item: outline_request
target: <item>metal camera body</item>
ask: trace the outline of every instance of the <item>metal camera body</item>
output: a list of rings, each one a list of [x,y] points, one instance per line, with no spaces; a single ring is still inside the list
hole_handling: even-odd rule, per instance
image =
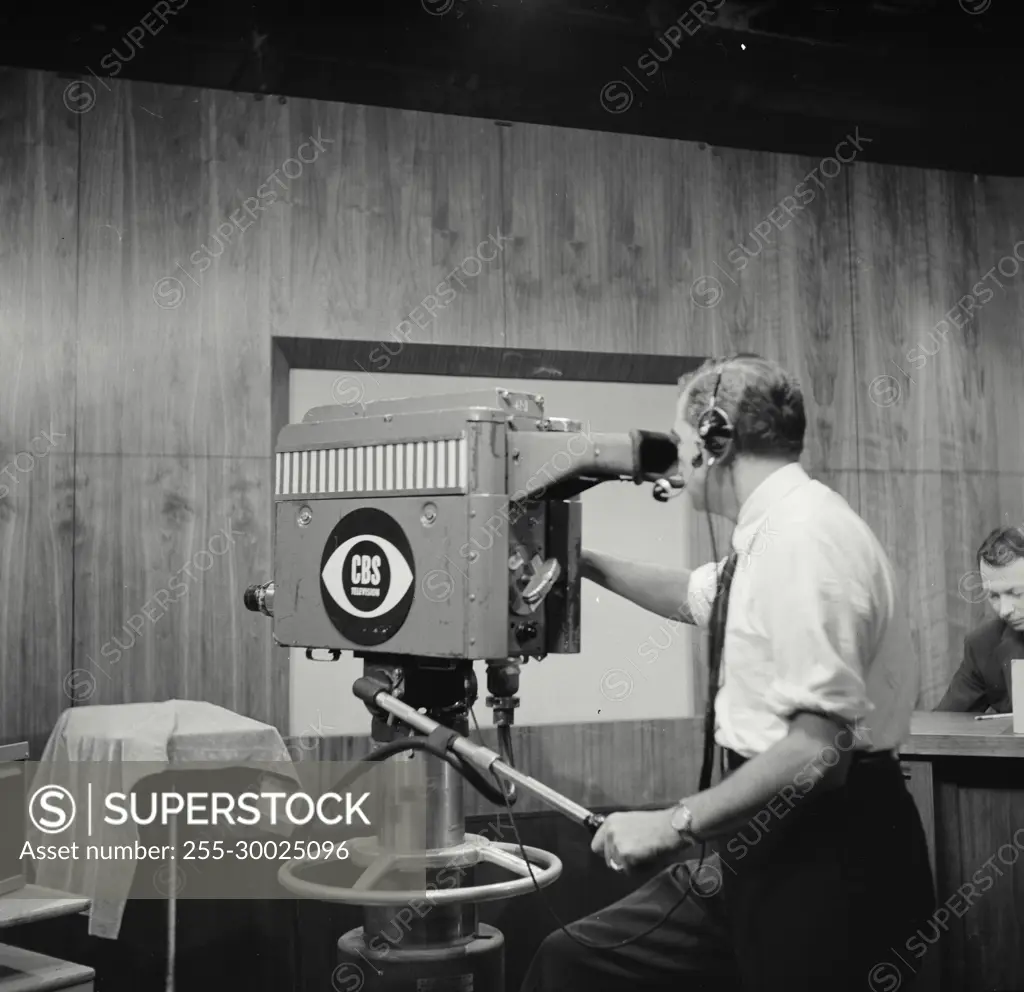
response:
[[[470,392],[313,408],[301,422],[280,431],[275,470],[274,637],[280,645],[442,659],[500,659],[578,653],[580,648],[581,491],[609,478],[634,476],[635,444],[630,434],[591,434],[578,422],[544,417],[542,397],[495,388]]]

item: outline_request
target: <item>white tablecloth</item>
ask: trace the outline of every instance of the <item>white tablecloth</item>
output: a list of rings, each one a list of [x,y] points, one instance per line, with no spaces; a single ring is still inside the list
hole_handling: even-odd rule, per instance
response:
[[[83,795],[85,780],[92,784],[94,796],[118,792],[128,795],[141,780],[163,770],[201,762],[206,767],[229,767],[268,762],[281,763],[274,773],[299,781],[281,735],[275,728],[206,702],[172,699],[166,702],[76,707],[63,711],[46,745],[30,795],[43,785],[65,786],[75,796]],[[134,859],[115,861],[86,860],[84,855],[74,859],[36,861],[36,881],[39,885],[89,897],[91,902],[89,934],[113,939],[117,937],[136,868]],[[135,845],[139,832],[130,818],[124,825],[112,825],[94,817],[89,837],[87,819],[83,814],[58,835],[47,835],[28,822],[28,836],[33,844],[64,845],[78,842],[83,853],[87,844]],[[79,763],[89,763],[89,769],[75,767]]]

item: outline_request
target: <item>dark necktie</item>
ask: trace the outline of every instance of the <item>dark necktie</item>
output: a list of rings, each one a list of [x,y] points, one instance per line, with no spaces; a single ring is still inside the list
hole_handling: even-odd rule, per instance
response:
[[[726,561],[717,589],[709,624],[709,670],[708,697],[705,716],[703,761],[700,778],[699,792],[709,788],[713,764],[715,724],[715,701],[719,688],[721,668],[724,649],[726,624],[731,587],[739,555],[734,551]]]

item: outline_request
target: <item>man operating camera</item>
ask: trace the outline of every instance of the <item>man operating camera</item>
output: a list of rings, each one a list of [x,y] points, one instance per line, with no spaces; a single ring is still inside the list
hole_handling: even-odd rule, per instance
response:
[[[682,477],[694,510],[734,522],[729,556],[691,571],[649,566],[590,551],[583,552],[584,577],[658,615],[709,627],[710,671],[704,782],[666,810],[612,813],[593,838],[592,849],[616,872],[675,860],[625,899],[546,937],[530,967],[522,992],[637,989],[838,990],[870,989],[872,969],[906,941],[933,909],[933,887],[922,825],[894,754],[907,734],[920,678],[891,563],[872,531],[840,495],[809,476],[799,464],[807,425],[802,392],[794,377],[773,361],[750,355],[710,363],[682,381],[675,427]],[[710,786],[714,743],[724,766],[720,781]],[[672,855],[701,849],[705,857],[683,862]]]

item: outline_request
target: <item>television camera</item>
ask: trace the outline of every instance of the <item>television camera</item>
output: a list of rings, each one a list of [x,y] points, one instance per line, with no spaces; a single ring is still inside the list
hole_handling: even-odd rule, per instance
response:
[[[391,823],[353,846],[352,858],[365,872],[352,888],[328,886],[302,878],[303,859],[282,866],[281,885],[298,895],[363,907],[363,925],[339,938],[339,966],[372,962],[363,989],[373,992],[431,989],[502,992],[505,942],[500,931],[477,921],[478,904],[519,895],[553,883],[562,863],[547,851],[466,834],[462,787],[467,781],[497,805],[513,805],[521,788],[593,832],[603,819],[515,767],[512,733],[522,666],[527,660],[580,652],[581,492],[609,480],[655,483],[655,497],[664,501],[680,490],[676,442],[658,432],[593,433],[580,422],[546,416],[542,396],[495,388],[447,395],[384,400],[353,406],[320,406],[280,432],[275,457],[274,580],[245,590],[245,606],[273,618],[273,637],[279,645],[358,655],[365,667],[352,689],[370,711],[374,761],[404,750],[419,750],[426,797],[424,850],[408,852]],[[486,885],[429,886],[415,891],[377,886],[386,875],[416,868],[435,880],[442,866],[498,865],[516,878]],[[492,708],[498,751],[469,739],[469,712],[479,696],[474,660],[486,663],[487,707]],[[395,910],[416,900],[432,911],[412,921],[400,947],[382,955],[373,938],[388,925]]]

